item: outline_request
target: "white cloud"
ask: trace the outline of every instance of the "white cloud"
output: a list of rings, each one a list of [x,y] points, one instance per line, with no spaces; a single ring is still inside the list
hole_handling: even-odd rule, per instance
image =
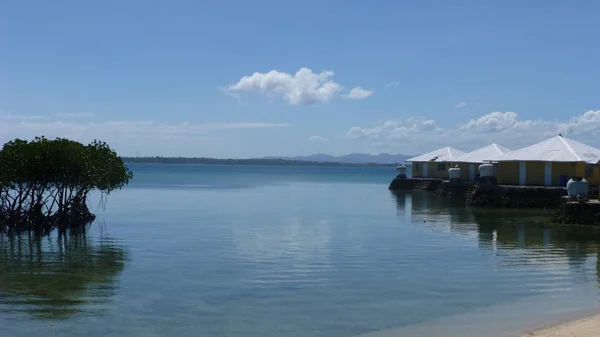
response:
[[[540,119],[536,120],[520,120],[517,113],[513,112],[493,112],[476,119],[472,119],[468,122],[460,127],[460,130],[483,133],[494,133],[507,131],[520,132],[525,131],[525,132],[548,129],[557,129],[557,123],[549,121],[545,121]]]
[[[453,107],[458,108],[462,108],[467,106],[468,104],[465,102],[461,102],[457,104]]]
[[[392,87],[399,86],[400,82],[398,81],[392,81],[388,83],[384,86],[387,88]]]
[[[436,126],[435,121],[426,119],[419,117],[414,117],[401,121],[384,121],[369,128],[353,127],[349,129],[346,135],[348,138],[355,139],[364,139],[376,142],[381,142],[387,140],[401,140],[422,132],[428,132],[436,130]]]
[[[237,92],[232,91],[227,88],[219,87],[221,88],[218,88],[222,93],[235,99],[239,104],[243,104],[240,94]]]
[[[374,91],[372,90],[367,90],[363,89],[360,87],[356,87],[352,89],[351,89],[349,93],[345,96],[349,99],[356,100],[364,99],[368,97],[373,95]]]
[[[488,132],[496,132],[506,130],[506,129],[516,125],[518,122],[517,117],[519,116],[513,112],[493,112],[486,115],[480,117],[476,119],[472,119],[460,128],[467,131]]]
[[[0,113],[0,120],[13,121],[39,121],[48,119],[48,117],[39,115],[24,115],[6,114],[2,113],[1,115]]]
[[[83,112],[81,113],[57,113],[56,116],[66,118],[81,118],[90,117],[94,115],[93,113],[87,112]]]
[[[314,142],[327,142],[328,140],[329,139],[319,136],[312,136],[308,138],[309,141]]]
[[[596,136],[600,135],[600,110],[589,110],[579,117],[575,117],[566,122],[558,124],[558,131],[565,135],[575,135],[581,133],[585,135]]]
[[[591,110],[564,121],[533,119],[520,119],[518,114],[514,112],[493,112],[456,125],[445,127],[438,126],[435,121],[426,119],[422,117],[414,117],[398,121],[387,120],[367,127],[356,126],[349,129],[346,134],[347,138],[368,142],[372,147],[383,148],[395,151],[413,154],[435,149],[444,146],[453,146],[462,150],[468,151],[493,142],[515,149],[532,144],[561,133],[565,136],[580,140],[593,146],[600,147],[600,110]]]
[[[94,139],[106,141],[118,151],[131,155],[133,151],[142,150],[149,155],[172,155],[177,156],[202,155],[223,156],[225,152],[232,153],[238,151],[240,135],[239,130],[259,130],[290,127],[290,124],[280,123],[248,122],[226,123],[165,123],[149,121],[116,121],[93,123],[77,121],[14,121],[0,120],[0,142],[4,143],[15,138],[28,139],[43,135],[49,138],[64,137],[83,142],[88,142]],[[237,137],[237,143],[232,137]]]
[[[17,133],[24,132],[24,133],[33,132],[37,134],[48,132],[52,133],[65,132],[62,136],[68,136],[68,132],[72,131],[76,132],[81,131],[115,133],[124,132],[133,133],[138,132],[146,134],[152,134],[156,133],[158,136],[166,134],[190,134],[208,131],[239,129],[248,129],[271,128],[287,127],[292,125],[281,123],[200,123],[196,124],[184,122],[185,123],[164,123],[148,121],[114,121],[99,123],[83,123],[57,121],[53,122],[32,122],[10,123],[0,123],[0,129],[3,134]]]
[[[256,72],[249,76],[242,77],[237,83],[229,85],[226,90],[230,93],[249,92],[260,92],[267,96],[280,96],[287,100],[290,104],[297,105],[309,105],[328,102],[342,94],[344,90],[343,86],[329,79],[334,75],[334,71],[324,71],[320,73],[313,73],[311,69],[307,68],[301,68],[295,74],[291,74],[274,70],[267,73]]]

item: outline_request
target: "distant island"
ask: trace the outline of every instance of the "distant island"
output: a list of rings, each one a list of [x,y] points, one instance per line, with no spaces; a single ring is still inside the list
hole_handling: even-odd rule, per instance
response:
[[[320,153],[306,156],[284,157],[266,157],[263,159],[277,159],[316,162],[330,162],[352,164],[366,164],[370,163],[381,164],[395,164],[402,163],[414,156],[410,155],[381,153],[376,155],[359,153],[353,153],[340,156],[334,156],[327,154]]]
[[[373,155],[352,154],[340,157],[336,157],[327,155],[317,155],[302,157],[295,157],[291,158],[283,157],[272,157],[248,159],[222,159],[198,157],[122,157],[123,161],[130,163],[150,163],[173,164],[239,165],[275,165],[298,166],[347,166],[370,167],[394,167],[403,162],[409,156],[401,155],[396,156],[387,154]],[[398,159],[395,163],[392,158]],[[369,159],[373,160],[369,162]]]

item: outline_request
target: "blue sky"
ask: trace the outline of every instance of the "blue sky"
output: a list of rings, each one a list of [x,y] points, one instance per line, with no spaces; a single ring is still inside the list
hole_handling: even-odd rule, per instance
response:
[[[598,1],[369,1],[74,1],[3,1],[0,5],[0,141],[43,134],[88,141],[95,137],[107,141],[122,154],[235,157],[316,153],[383,152],[414,154],[448,145],[467,151],[491,141],[516,149],[561,132],[599,147],[600,107],[600,30],[597,23]]]

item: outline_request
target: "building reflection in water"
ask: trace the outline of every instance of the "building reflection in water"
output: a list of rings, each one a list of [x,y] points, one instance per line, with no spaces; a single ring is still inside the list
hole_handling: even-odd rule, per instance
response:
[[[548,213],[535,210],[501,209],[497,208],[473,208],[464,206],[464,202],[437,196],[429,192],[419,191],[391,192],[396,201],[397,216],[407,219],[409,223],[425,227],[431,230],[446,231],[462,235],[476,236],[480,248],[496,251],[511,252],[507,264],[530,264],[556,262],[566,263],[570,269],[577,272],[589,258],[596,259],[596,274],[600,283],[600,231],[592,228],[578,227],[555,227],[547,224]]]
[[[25,235],[5,235],[0,235],[0,312],[17,314],[22,313],[32,314],[41,319],[66,319],[77,313],[90,313],[96,315],[103,313],[103,304],[109,301],[116,287],[116,279],[124,268],[128,255],[125,249],[116,242],[105,236],[91,241],[86,234],[68,235],[61,235],[43,238]]]

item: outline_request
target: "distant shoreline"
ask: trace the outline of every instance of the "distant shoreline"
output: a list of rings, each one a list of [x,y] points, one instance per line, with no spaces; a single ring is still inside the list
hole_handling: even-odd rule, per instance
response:
[[[169,157],[122,157],[123,161],[127,163],[165,164],[194,164],[217,165],[263,165],[286,166],[322,166],[345,167],[397,167],[400,163],[389,164],[369,163],[351,163],[329,162],[322,162],[280,159],[226,159],[204,158]]]

